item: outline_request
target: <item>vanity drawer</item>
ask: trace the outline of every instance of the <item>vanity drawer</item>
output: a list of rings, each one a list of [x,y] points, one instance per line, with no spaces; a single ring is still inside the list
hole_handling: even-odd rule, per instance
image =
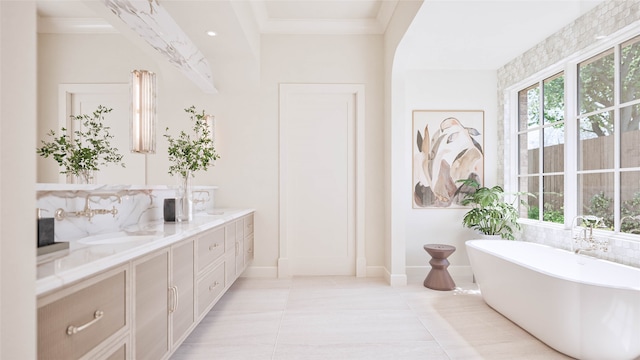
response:
[[[253,215],[250,215],[244,218],[244,236],[247,236],[253,234],[254,228],[254,220]]]
[[[106,360],[126,360],[126,344],[124,344],[116,350],[107,357]]]
[[[207,308],[225,289],[225,264],[223,262],[201,278],[198,282],[197,289],[198,287],[198,316],[201,316]]]
[[[225,253],[225,230],[223,226],[219,228],[208,232],[197,239],[198,272],[200,272],[219,258]]]
[[[38,308],[38,359],[77,359],[126,326],[126,273],[124,270]]]

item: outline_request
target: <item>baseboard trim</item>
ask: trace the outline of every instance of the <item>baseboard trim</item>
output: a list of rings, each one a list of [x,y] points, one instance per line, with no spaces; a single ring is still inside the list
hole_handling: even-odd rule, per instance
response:
[[[390,274],[384,266],[367,266],[366,277],[382,277],[391,286],[406,286],[408,282],[414,282],[423,281],[431,269],[431,266],[406,266],[406,274]],[[278,278],[278,267],[274,266],[249,266],[239,277],[254,278]],[[473,274],[471,266],[451,266],[447,269],[455,281],[471,281]]]
[[[367,266],[366,273],[366,277],[372,277],[370,278],[377,277],[385,277],[385,275],[386,269],[382,266]]]
[[[241,275],[241,277],[252,278],[278,278],[278,267],[274,266],[249,266]],[[366,266],[366,277],[385,277],[386,269],[382,266]]]
[[[241,275],[240,277],[253,278],[278,278],[278,268],[275,266],[249,266]]]

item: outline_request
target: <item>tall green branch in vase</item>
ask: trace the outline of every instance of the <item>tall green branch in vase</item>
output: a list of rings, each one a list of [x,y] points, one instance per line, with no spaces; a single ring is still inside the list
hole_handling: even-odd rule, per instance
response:
[[[63,169],[60,173],[80,177],[89,183],[92,171],[99,171],[100,167],[113,163],[126,167],[122,161],[123,157],[116,148],[111,145],[111,140],[114,136],[109,133],[110,127],[104,125],[104,115],[110,113],[112,109],[99,105],[92,115],[83,114],[71,117],[72,121],[77,121],[81,122],[80,130],[73,131],[73,136],[69,136],[66,128],[62,126],[59,137],[53,129],[46,134],[53,139],[49,141],[42,140],[42,147],[36,149],[37,154],[45,158],[52,157]]]
[[[174,137],[169,134],[164,135],[169,144],[168,150],[169,160],[173,163],[169,168],[169,174],[173,175],[178,174],[185,178],[189,173],[194,177],[194,172],[207,169],[214,164],[214,161],[220,158],[215,149],[210,129],[207,125],[205,111],[197,112],[195,105],[183,110],[188,113],[193,124],[192,130],[194,134],[188,134],[183,131],[180,132],[178,137]],[[166,131],[170,131],[167,126]]]

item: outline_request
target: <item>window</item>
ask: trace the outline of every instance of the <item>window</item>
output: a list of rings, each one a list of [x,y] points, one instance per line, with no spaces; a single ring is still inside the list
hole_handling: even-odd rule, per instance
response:
[[[615,149],[615,106],[614,85],[615,55],[614,50],[610,49],[577,65],[578,81],[577,91],[578,113],[576,117],[578,133],[577,138],[578,214],[596,215],[603,218],[606,226],[613,230],[614,221],[615,169],[614,157]]]
[[[518,92],[518,140],[519,156],[518,191],[533,194],[526,199],[527,206],[521,204],[520,211],[520,216],[532,219],[564,223],[564,154],[565,124],[564,115],[565,111],[564,102],[564,74],[560,73]]]
[[[619,214],[619,230],[625,233],[640,234],[640,36],[623,43],[620,47],[619,71],[620,75],[620,104],[619,108],[620,146],[620,179],[619,183],[620,191]]]
[[[576,63],[567,63],[563,71],[553,76],[545,78],[518,91],[518,122],[517,137],[519,165],[517,171],[518,191],[534,194],[520,210],[521,217],[543,221],[565,223],[565,206],[570,209],[569,214],[595,215],[603,218],[606,227],[610,230],[633,234],[640,234],[640,35]],[[572,79],[572,84],[565,84],[565,78]],[[565,165],[565,150],[569,156]]]

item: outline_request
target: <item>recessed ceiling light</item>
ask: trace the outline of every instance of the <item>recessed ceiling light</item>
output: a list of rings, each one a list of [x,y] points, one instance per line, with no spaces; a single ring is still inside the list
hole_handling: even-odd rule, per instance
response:
[[[205,33],[209,36],[213,37],[217,35],[218,34],[214,31],[210,31],[212,30],[208,31]]]

